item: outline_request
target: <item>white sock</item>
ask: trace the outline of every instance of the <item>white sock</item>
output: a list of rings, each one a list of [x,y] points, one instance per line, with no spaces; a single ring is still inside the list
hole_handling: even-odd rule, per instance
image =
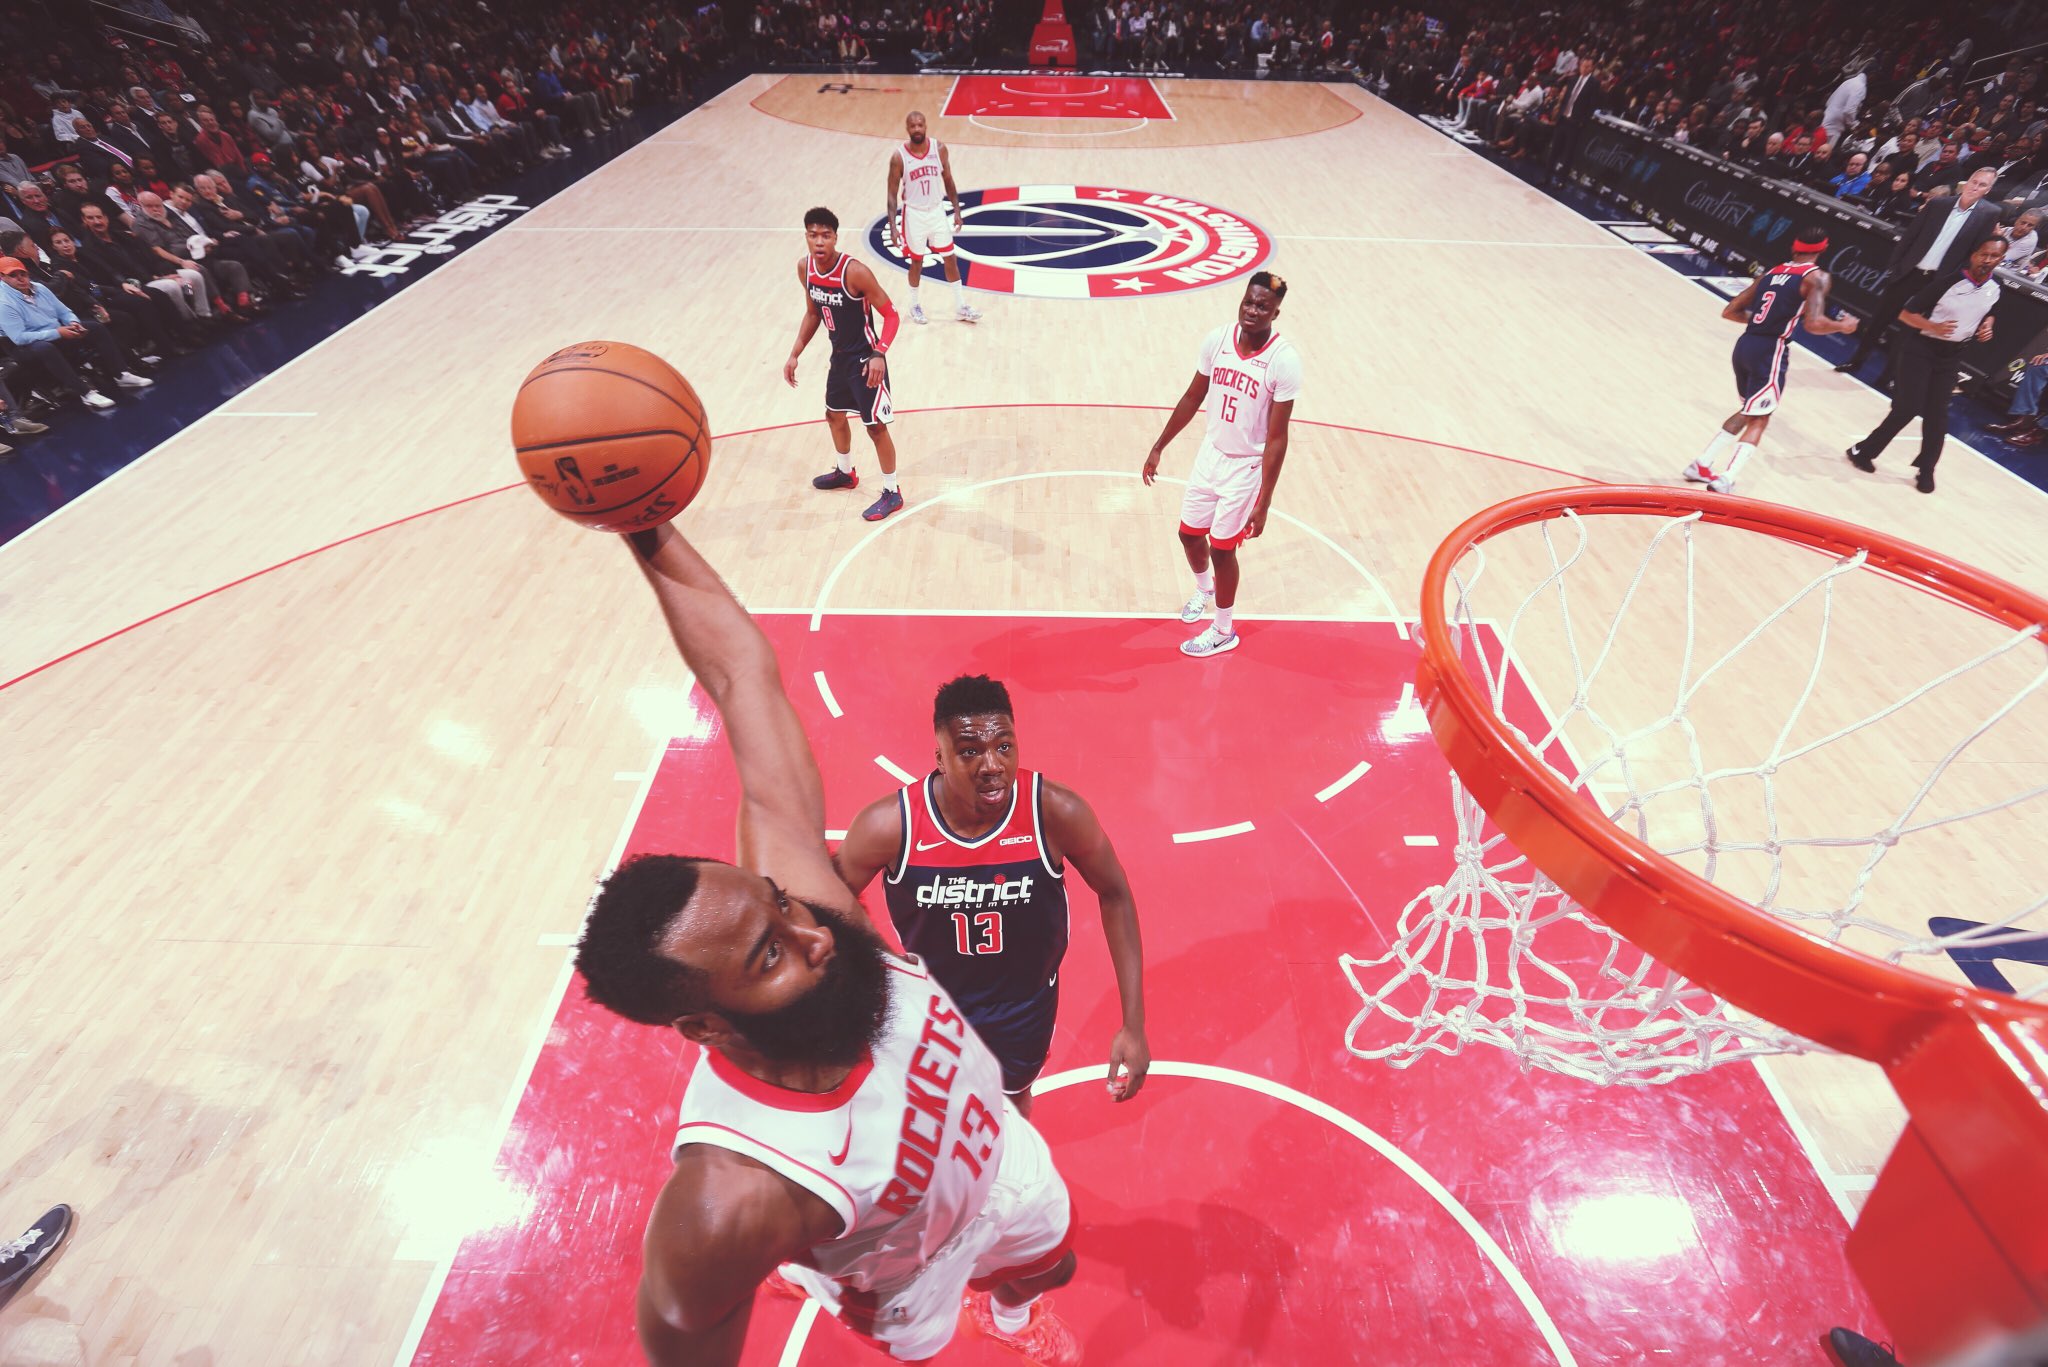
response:
[[[910,289],[913,307],[921,307],[920,295],[921,285],[921,277],[920,280],[911,284]]]
[[[898,491],[897,475],[893,472],[885,472],[882,477],[884,491],[894,492]]]
[[[1698,463],[1709,471],[1717,471],[1716,462],[1736,440],[1735,434],[1723,430],[1717,432],[1714,438],[1699,458]]]
[[[1723,478],[1732,480],[1748,458],[1757,450],[1756,445],[1748,443],[1738,443],[1735,447],[1733,459],[1725,472],[1721,472]]]
[[[966,308],[966,302],[964,292],[964,284],[960,281],[949,281],[957,308]]]
[[[843,473],[850,473],[854,470],[850,450],[848,452],[838,453],[836,457],[836,468]]]
[[[1197,587],[1204,595],[1213,597],[1215,590],[1215,579],[1214,572],[1213,567],[1196,572],[1194,576]]]
[[[1022,1332],[1029,1323],[1031,1308],[1037,1298],[1016,1307],[1010,1307],[991,1295],[991,1311],[995,1326],[1004,1333],[1013,1335]]]
[[[1227,607],[1218,607],[1214,616],[1214,627],[1218,634],[1226,637],[1232,634],[1232,622],[1233,608]]]

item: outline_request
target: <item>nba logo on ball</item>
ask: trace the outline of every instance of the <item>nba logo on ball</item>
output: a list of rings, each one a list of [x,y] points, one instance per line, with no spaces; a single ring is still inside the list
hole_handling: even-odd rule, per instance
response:
[[[963,192],[960,198],[961,225],[954,238],[966,286],[981,290],[1035,297],[1080,299],[1145,297],[1223,284],[1257,271],[1272,255],[1272,237],[1247,218],[1228,209],[1178,195],[1098,186],[1023,186]],[[868,230],[871,250],[907,271],[908,263],[897,242],[890,219],[884,215]],[[925,270],[939,268],[937,257],[926,258]]]

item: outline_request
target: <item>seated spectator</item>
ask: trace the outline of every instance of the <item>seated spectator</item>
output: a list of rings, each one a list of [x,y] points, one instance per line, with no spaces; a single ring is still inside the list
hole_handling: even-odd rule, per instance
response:
[[[1865,153],[1857,152],[1849,156],[1841,171],[1827,180],[1826,184],[1831,194],[1838,198],[1853,199],[1863,194],[1870,184],[1872,177],[1868,168],[1869,160]]]
[[[1910,171],[1900,168],[1880,190],[1873,187],[1874,192],[1868,192],[1864,209],[1874,216],[1893,221],[1903,221],[1916,212],[1924,196],[1911,185],[1912,176]]]
[[[78,238],[68,232],[55,233],[47,265],[51,272],[67,280],[75,291],[81,294],[99,321],[108,324],[125,350],[137,355],[143,365],[157,365],[165,355],[184,354],[193,349],[178,338],[178,317],[167,300],[117,278],[109,278],[82,255]],[[60,290],[59,295],[75,312],[84,313],[71,296]]]
[[[87,180],[85,173],[75,163],[65,163],[55,168],[56,187],[49,195],[52,211],[60,222],[71,228],[78,225],[77,211],[85,203],[99,198]]]
[[[14,197],[16,202],[15,219],[19,226],[40,244],[46,244],[51,233],[64,226],[56,216],[41,183],[29,177],[16,185]]]
[[[152,156],[156,166],[172,181],[187,179],[202,168],[194,151],[185,135],[180,120],[166,111],[157,115],[155,121],[157,133],[152,145]]]
[[[267,274],[300,286],[319,259],[312,252],[314,234],[308,231],[303,235],[292,225],[273,225],[265,213],[233,193],[230,179],[218,170],[195,177],[192,187],[197,199],[192,210],[209,232],[228,246],[244,241],[250,255],[262,262]]]
[[[50,95],[52,109],[51,124],[53,134],[60,151],[68,152],[71,144],[80,140],[74,122],[83,116],[74,108],[73,97],[70,92],[59,90]]]
[[[293,137],[282,116],[267,94],[260,89],[252,92],[248,126],[251,135],[260,145],[253,150],[266,150],[273,155],[288,154],[293,147]]]
[[[2048,440],[2048,434],[2041,426],[2040,402],[2044,389],[2048,389],[2048,352],[2028,357],[2017,384],[2004,421],[1990,424],[1987,430],[1998,435],[2009,445],[2022,448],[2037,446]]]
[[[215,110],[208,106],[201,105],[196,112],[200,130],[192,140],[192,144],[205,167],[224,171],[237,176],[245,174],[247,167],[245,156],[233,138],[222,128]]]
[[[89,353],[120,388],[146,388],[153,382],[130,371],[107,327],[97,322],[83,322],[45,286],[32,282],[27,265],[17,258],[0,258],[0,318],[0,332],[13,344],[24,361],[42,371],[61,393],[76,396],[89,408],[111,408],[113,403],[82,377],[71,361],[72,356]]]
[[[1913,179],[1913,187],[1923,194],[1950,192],[1965,178],[1960,159],[1960,143],[1952,140],[1943,144],[1934,160],[1926,164]]]
[[[1802,133],[1793,138],[1788,138],[1780,155],[1773,164],[1765,169],[1766,174],[1778,179],[1804,183],[1812,174],[1817,164],[1812,152],[1812,139],[1810,134]]]
[[[1523,129],[1538,117],[1546,94],[1539,69],[1531,71],[1521,82],[1515,94],[1508,99],[1502,107],[1496,122],[1495,148],[1510,155],[1521,155]]]
[[[99,141],[103,146],[117,149],[127,154],[127,160],[132,164],[133,159],[149,153],[150,145],[145,131],[135,123],[131,107],[124,101],[116,99],[108,105],[105,123],[98,128]]]
[[[366,208],[360,224],[348,199],[327,194],[315,187],[301,188],[291,176],[277,174],[269,155],[259,152],[251,156],[251,169],[243,184],[248,197],[268,214],[271,222],[302,227],[313,234],[316,259],[332,259],[341,266],[351,259],[361,260],[373,254],[362,239],[362,226],[369,220]],[[380,139],[389,139],[389,130],[378,129]]]
[[[1997,230],[2007,239],[2008,247],[2003,262],[2010,268],[2023,271],[2041,247],[2038,230],[2044,211],[2040,209],[2030,208],[2020,213],[2012,224],[2003,226]]]
[[[0,190],[6,193],[7,199],[0,203],[0,212],[10,211],[14,207],[13,190],[20,182],[29,179],[29,171],[23,159],[10,151],[5,135],[0,135]]]
[[[1732,129],[1721,150],[1724,157],[1739,164],[1753,165],[1763,157],[1768,140],[1765,122],[1762,118],[1753,118],[1741,127],[1739,135]]]
[[[202,322],[216,321],[215,296],[209,279],[194,265],[189,267],[165,261],[124,226],[96,206],[88,205],[80,212],[84,234],[80,241],[81,256],[93,263],[104,266],[106,273],[143,287],[165,299],[189,334]],[[219,322],[233,321],[230,314],[219,314]]]
[[[109,171],[106,184],[101,187],[101,199],[112,206],[117,215],[132,220],[133,215],[139,207],[137,197],[141,190],[131,169],[126,164],[116,163]]]
[[[215,310],[230,317],[248,313],[255,306],[248,273],[240,263],[224,259],[208,259],[203,267],[200,262],[211,243],[201,226],[166,200],[150,191],[139,196],[142,211],[134,219],[133,229],[137,239],[167,265],[180,271],[193,270],[206,277],[208,299],[217,301]]]

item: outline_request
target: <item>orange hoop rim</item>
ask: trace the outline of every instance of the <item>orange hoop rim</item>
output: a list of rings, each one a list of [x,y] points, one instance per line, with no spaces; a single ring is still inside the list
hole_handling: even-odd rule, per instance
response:
[[[1437,741],[1464,784],[1516,848],[1595,918],[1691,981],[1740,1008],[1838,1051],[1890,1065],[1958,1012],[2048,1026],[2048,1006],[1936,978],[1813,936],[1722,889],[1635,839],[1570,787],[1519,739],[1461,662],[1444,606],[1454,567],[1471,549],[1508,530],[1565,516],[1697,517],[1707,523],[1755,532],[1837,556],[1865,552],[1867,567],[2016,629],[2035,625],[2048,634],[2048,600],[1983,571],[1888,534],[1812,512],[1743,498],[1657,486],[1591,486],[1552,489],[1505,500],[1466,519],[1439,544],[1424,575],[1417,693]]]

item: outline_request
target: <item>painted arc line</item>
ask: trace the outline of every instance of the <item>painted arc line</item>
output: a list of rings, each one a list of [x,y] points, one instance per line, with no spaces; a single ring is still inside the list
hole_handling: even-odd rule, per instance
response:
[[[1097,137],[1112,136],[1139,131],[1148,126],[1151,120],[1142,116],[1137,126],[1075,132],[1056,132],[1035,129],[1029,130],[1012,129],[984,122],[977,113],[969,116],[969,123],[986,131],[994,131],[1013,136],[1067,138]]]
[[[1108,83],[1104,82],[1099,89],[1083,92],[1059,91],[1026,91],[1013,89],[1006,80],[999,79],[999,88],[1006,93],[1037,99],[1064,99],[1068,100],[1087,99],[1109,94],[1111,89]]]
[[[895,764],[887,756],[877,755],[874,761],[878,766],[905,785],[917,782],[916,777]]]
[[[1438,838],[1433,835],[1408,835],[1403,837],[1405,845],[1413,847],[1437,847],[1440,843]]]
[[[1371,766],[1368,761],[1360,761],[1348,772],[1333,783],[1316,793],[1316,800],[1326,803],[1349,787],[1370,770]]]
[[[1195,831],[1174,833],[1172,839],[1175,844],[1194,843],[1228,837],[1234,835],[1253,832],[1255,828],[1253,821],[1246,820],[1231,825]]]
[[[894,516],[878,524],[843,554],[824,581],[813,609],[808,630],[819,632],[832,590],[852,561],[878,538],[927,510],[978,491],[1028,480],[1087,477],[1136,480],[1142,478],[1136,470],[1061,470],[1029,472],[977,481],[913,503]],[[1329,536],[1289,512],[1273,508],[1272,515],[1312,536],[1345,561],[1388,604],[1399,639],[1410,640],[1407,622],[1387,587],[1358,559]],[[1162,475],[1154,477],[1160,483],[1185,486],[1186,480]],[[1412,684],[1404,688],[1404,699],[1412,697]]]
[[[1577,1367],[1576,1359],[1532,1287],[1493,1237],[1486,1232],[1454,1195],[1400,1148],[1363,1123],[1319,1099],[1264,1077],[1212,1065],[1154,1060],[1150,1076],[1167,1076],[1220,1083],[1252,1091],[1291,1105],[1345,1132],[1378,1154],[1428,1194],[1459,1225],[1512,1290],[1544,1340],[1559,1367]],[[1040,1078],[1031,1088],[1036,1097],[1078,1084],[1103,1080],[1100,1068],[1091,1065]],[[817,1302],[806,1300],[807,1316],[801,1311],[777,1367],[795,1367],[816,1315]]]
[[[836,699],[822,670],[814,671],[814,682],[831,717],[841,718],[844,714]]]

